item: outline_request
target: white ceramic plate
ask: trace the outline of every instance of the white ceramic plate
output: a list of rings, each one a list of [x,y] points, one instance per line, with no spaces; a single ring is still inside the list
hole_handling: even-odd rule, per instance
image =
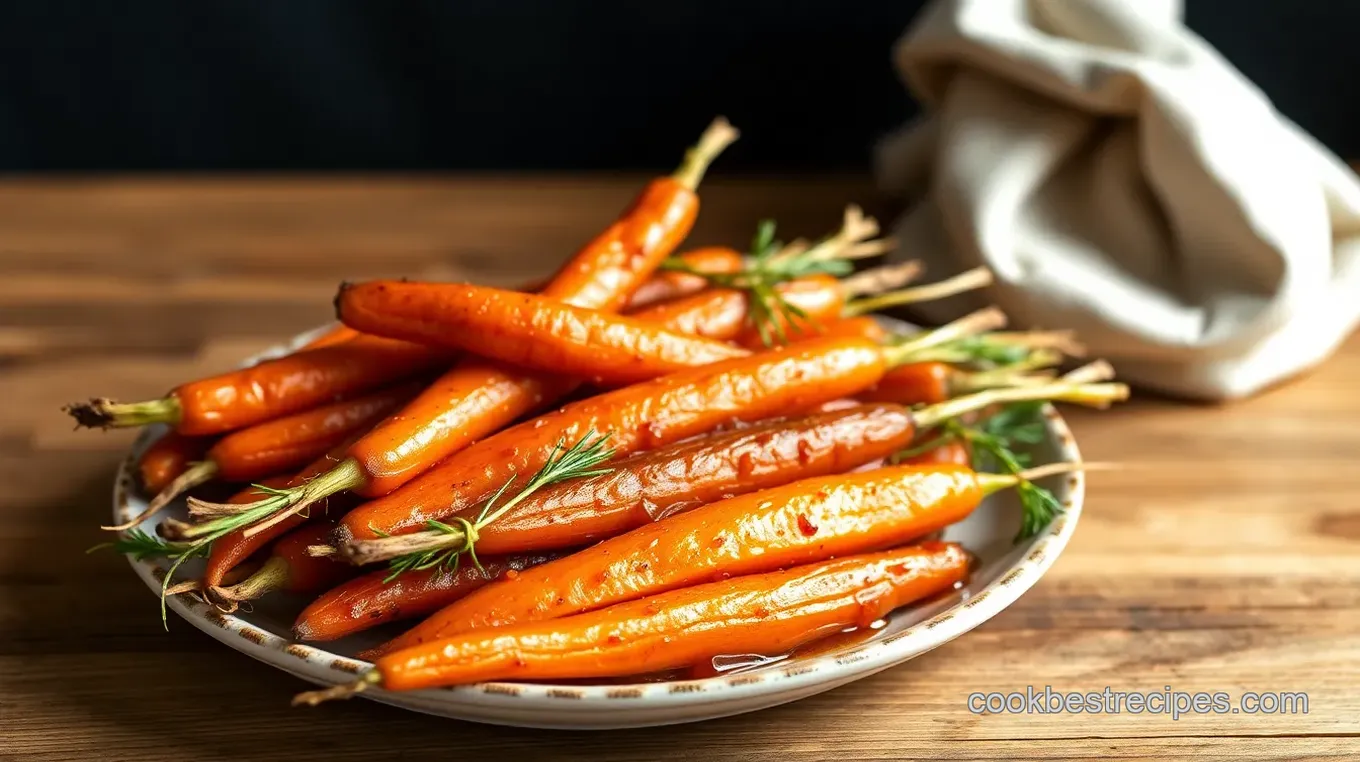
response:
[[[979,557],[980,563],[968,584],[950,596],[892,614],[885,625],[867,637],[829,651],[725,671],[715,677],[679,681],[591,686],[518,683],[492,683],[406,693],[369,690],[361,697],[444,717],[516,726],[567,729],[607,729],[684,723],[758,710],[825,691],[907,661],[973,629],[1000,612],[1039,580],[1060,554],[1075,529],[1082,508],[1084,481],[1080,473],[1050,479],[1046,483],[1066,509],[1043,533],[1017,546],[1011,542],[1019,526],[1020,508],[1010,490],[991,497],[966,520],[945,530],[945,539],[961,543]],[[248,613],[223,614],[204,603],[181,596],[168,601],[171,611],[231,648],[316,684],[347,683],[370,665],[353,655],[401,630],[381,630],[315,647],[289,638],[290,625],[306,601],[286,596],[269,596]],[[135,458],[165,430],[159,426],[143,433],[118,471],[112,511],[118,523],[142,511],[146,502],[133,485]],[[1051,408],[1047,408],[1048,440],[1030,450],[1036,464],[1081,459],[1064,420]],[[157,596],[166,565],[164,560],[131,561],[132,567]],[[251,361],[281,354],[309,340],[315,331],[266,352]],[[183,575],[202,571],[200,561],[183,565]],[[184,505],[181,501],[171,511],[182,518]],[[155,602],[148,602],[148,617],[156,616]]]

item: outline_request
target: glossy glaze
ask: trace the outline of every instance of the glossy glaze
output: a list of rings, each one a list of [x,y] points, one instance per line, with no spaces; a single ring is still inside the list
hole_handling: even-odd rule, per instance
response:
[[[390,622],[418,617],[437,611],[509,572],[530,568],[555,557],[547,554],[527,554],[497,558],[483,558],[481,568],[471,563],[461,563],[456,570],[439,567],[405,573],[389,582],[390,570],[384,567],[355,578],[321,595],[301,612],[293,626],[294,637],[303,641],[329,641],[357,633]]]
[[[913,601],[950,589],[968,575],[969,555],[956,544],[932,543],[920,546],[826,562],[683,589],[547,623],[525,623],[491,631],[475,632],[384,656],[375,663],[388,690],[407,690],[488,680],[595,678],[639,674],[694,665],[723,653],[780,654],[848,627],[864,626]]]
[[[915,430],[908,410],[893,405],[869,405],[823,413],[796,420],[780,419],[745,428],[689,440],[613,463],[611,473],[556,485],[539,492],[480,531],[478,552],[503,553],[579,546],[622,533],[681,511],[728,497],[786,484],[797,479],[847,471],[887,456],[909,445]]]
[[[709,288],[708,280],[699,275],[670,271],[659,271],[635,290],[624,309],[624,313],[633,313],[660,303],[690,295]],[[726,247],[705,247],[681,253],[674,257],[690,268],[703,273],[734,273],[741,269],[743,263],[742,256],[734,250]]]
[[[300,468],[345,442],[412,398],[424,384],[418,381],[398,385],[362,396],[272,420],[233,432],[221,438],[208,452],[207,457],[217,464],[219,478],[228,481],[245,481]]]
[[[743,350],[719,341],[693,336],[641,320],[573,306],[545,297],[468,284],[442,284],[376,281],[348,286],[337,297],[337,315],[349,325],[379,335],[448,346],[525,368],[588,379],[597,384],[624,385],[745,354]]]
[[[219,434],[332,402],[346,396],[368,391],[438,366],[448,361],[451,353],[406,342],[372,336],[360,336],[348,341],[288,355],[239,370],[180,386],[173,393],[182,409],[176,431],[191,435]]]
[[[957,372],[948,364],[935,362],[908,363],[892,369],[872,388],[859,395],[866,400],[893,402],[904,404],[933,404],[945,401],[953,395],[953,383]]]
[[[879,347],[867,341],[806,342],[785,350],[736,359],[686,371],[582,400],[497,433],[454,455],[399,490],[358,507],[342,520],[342,538],[376,539],[377,532],[400,533],[421,529],[427,519],[445,517],[480,504],[512,477],[525,478],[540,468],[560,441],[576,442],[589,432],[608,433],[618,457],[663,446],[712,430],[734,420],[752,421],[812,408],[823,402],[851,395],[875,383],[886,369]]]
[[[474,629],[561,617],[712,580],[754,574],[902,543],[948,525],[968,515],[983,499],[972,471],[948,466],[926,467],[905,466],[855,474],[806,479],[764,491],[716,502],[621,535],[482,591],[448,607],[391,643],[390,649],[433,640]]]
[[[205,437],[189,437],[171,431],[156,441],[143,453],[137,464],[138,484],[147,495],[155,495],[183,473],[188,466],[203,459],[213,440]]]

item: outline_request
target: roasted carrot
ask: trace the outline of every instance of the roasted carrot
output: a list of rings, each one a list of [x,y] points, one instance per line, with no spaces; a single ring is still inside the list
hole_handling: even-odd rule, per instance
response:
[[[347,326],[340,324],[333,327],[301,347],[299,351],[342,343],[358,336],[360,334]]]
[[[900,544],[955,523],[970,514],[987,494],[1022,483],[1020,476],[978,473],[954,465],[896,466],[854,474],[817,477],[713,503],[637,529],[486,588],[451,605],[380,649],[387,653],[476,629],[560,618],[711,580],[754,574]]]
[[[693,294],[708,288],[708,282],[702,275],[663,269],[652,276],[635,290],[629,300],[625,311],[631,312],[663,302]],[[674,257],[688,269],[706,274],[738,272],[744,263],[741,254],[732,249],[724,247],[706,247],[685,252]]]
[[[316,499],[345,490],[372,497],[387,494],[467,445],[498,430],[527,413],[563,397],[578,385],[559,373],[536,374],[479,359],[464,361],[442,376],[402,410],[380,423],[370,434],[354,444],[349,456],[331,471],[298,488],[251,507],[262,519],[280,511],[297,512]],[[722,119],[715,120],[674,175],[653,181],[635,204],[613,225],[574,256],[545,287],[543,294],[566,303],[604,310],[617,309],[672,251],[691,228],[698,206],[697,185],[709,163],[736,138],[736,131]],[[222,524],[212,524],[203,536],[221,530]]]
[[[441,565],[392,577],[386,568],[350,580],[324,593],[303,610],[293,626],[294,638],[303,641],[331,641],[391,622],[424,616],[448,605],[471,592],[509,573],[518,572],[550,560],[554,556],[538,554],[513,556],[496,559],[484,559],[480,565],[467,563],[451,569]]]
[[[658,377],[678,370],[744,355],[744,351],[723,342],[688,335],[636,319],[573,306],[550,298],[467,284],[440,284],[391,281],[343,285],[336,299],[337,316],[350,326],[369,333],[461,349],[521,367],[589,379],[596,384],[623,385]]]
[[[153,496],[159,493],[186,470],[190,465],[202,459],[214,440],[203,437],[189,437],[170,431],[149,445],[138,460],[139,483],[145,493]]]
[[[331,498],[313,505],[306,514],[296,514],[260,533],[248,535],[243,527],[230,532],[212,542],[203,576],[203,589],[221,585],[229,572],[272,541],[314,517],[329,516],[332,500],[339,502],[339,498]],[[305,483],[328,470],[341,458],[358,435],[352,434],[349,441],[342,442],[327,453],[281,483],[265,483],[269,489],[284,489]],[[260,500],[260,490],[252,486],[233,496],[227,505],[241,505]]]
[[[752,421],[809,411],[872,385],[905,352],[909,357],[912,344],[883,348],[863,340],[804,342],[785,349],[696,369],[580,401],[482,440],[400,490],[354,509],[341,521],[336,543],[376,539],[385,534],[406,534],[424,528],[427,520],[450,516],[484,503],[493,493],[541,466],[563,441],[577,441],[590,431],[610,432],[609,443],[618,457],[671,444],[733,421]],[[939,339],[996,314],[980,313],[929,335]]]
[[[331,531],[332,527],[325,522],[315,522],[297,528],[277,540],[271,548],[269,557],[259,569],[244,580],[228,587],[210,586],[205,587],[208,598],[224,610],[234,610],[241,602],[260,598],[272,592],[311,593],[327,589],[355,576],[356,568],[327,558],[310,555],[306,550],[317,543]]]
[[[749,421],[805,410],[831,399],[849,396],[875,383],[887,367],[882,349],[869,342],[836,342],[824,344],[809,341],[790,349],[703,366],[580,401],[480,440],[396,491],[354,509],[341,523],[341,538],[373,539],[381,533],[398,534],[423,528],[427,520],[449,516],[483,502],[511,478],[535,472],[562,440],[576,442],[588,431],[610,432],[610,444],[621,458],[639,450],[660,447],[705,432],[734,419]]]
[[[102,398],[66,407],[81,425],[93,427],[127,427],[166,422],[178,433],[195,436],[219,434],[330,403],[347,396],[371,390],[449,362],[454,355],[412,343],[371,336],[360,336],[343,342],[299,352],[228,373],[179,386],[162,399],[136,403],[115,403]]]
[[[972,467],[972,455],[966,443],[957,439],[952,439],[925,450],[918,454],[897,461],[904,465],[916,465],[921,466],[949,464],[966,467]]]
[[[560,484],[483,518],[462,517],[458,524],[343,544],[338,550],[355,564],[391,560],[396,569],[411,565],[411,558],[435,564],[435,553],[446,563],[456,562],[461,551],[516,552],[575,546],[612,536],[709,502],[816,476],[883,465],[885,456],[896,462],[914,450],[903,450],[918,431],[941,429],[929,442],[939,445],[962,432],[1010,460],[1009,441],[1001,430],[961,430],[956,417],[995,404],[1000,400],[1066,400],[1103,406],[1127,394],[1122,385],[1089,385],[1110,376],[1109,369],[1091,369],[1082,377],[1041,388],[996,389],[914,411],[895,405],[867,405],[856,410],[819,413],[797,423],[778,419],[747,431],[700,438],[620,461],[607,474]],[[1022,419],[1012,422],[1017,432]]]
[[[206,453],[204,458],[191,466],[156,495],[142,514],[123,525],[104,528],[120,531],[140,523],[166,506],[176,497],[194,487],[214,479],[232,482],[246,481],[298,468],[319,457],[338,445],[350,441],[356,433],[367,430],[373,423],[413,397],[421,387],[420,382],[408,382],[352,399],[276,419],[228,434],[217,441]]]
[[[918,546],[829,561],[730,580],[715,581],[545,623],[528,622],[488,631],[468,633],[384,655],[354,684],[300,694],[293,704],[308,704],[353,695],[370,686],[404,690],[496,680],[547,680],[625,676],[694,666],[723,653],[785,654],[804,644],[851,627],[865,627],[905,604],[953,589],[969,572],[971,557],[960,545],[928,542]]]
[[[941,362],[918,362],[903,365],[891,370],[873,387],[859,394],[859,398],[868,401],[896,402],[902,404],[931,404],[941,402],[963,394],[989,387],[1010,385],[1021,379],[1031,378],[1040,384],[1046,380],[1043,376],[1028,377],[1023,373],[1032,368],[1033,363],[1023,363],[1023,368],[1007,367],[994,370],[969,372]],[[1037,363],[1056,364],[1061,358],[1044,353],[1035,357]]]
[[[490,554],[515,553],[582,546],[712,501],[788,483],[800,478],[844,472],[887,457],[911,444],[916,430],[912,413],[901,405],[866,405],[794,419],[776,419],[745,428],[687,440],[611,463],[609,472],[588,478],[564,482],[537,492],[478,531],[476,552]],[[440,549],[449,536],[441,532],[423,532],[349,547],[354,564],[370,563],[415,550],[402,542],[409,539],[421,551]]]

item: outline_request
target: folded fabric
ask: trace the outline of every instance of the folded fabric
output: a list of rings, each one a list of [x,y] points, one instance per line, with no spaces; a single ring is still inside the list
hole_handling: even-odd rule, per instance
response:
[[[878,169],[884,186],[906,194],[912,204],[897,225],[900,257],[922,259],[937,277],[984,263],[994,271],[998,283],[986,292],[949,300],[924,313],[943,321],[988,301],[998,304],[1018,326],[1076,329],[1093,353],[1110,359],[1126,380],[1173,394],[1208,399],[1243,397],[1307,368],[1328,356],[1360,320],[1360,180],[1341,162],[1273,108],[1267,98],[1182,22],[1180,4],[1166,0],[939,0],[926,9],[896,48],[897,68],[928,114],[881,146]]]

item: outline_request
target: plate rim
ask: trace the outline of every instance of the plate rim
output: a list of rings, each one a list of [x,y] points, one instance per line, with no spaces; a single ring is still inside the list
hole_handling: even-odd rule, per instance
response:
[[[894,634],[759,671],[674,681],[599,685],[570,685],[524,682],[493,682],[398,693],[374,688],[360,697],[421,712],[524,727],[571,728],[637,727],[700,720],[765,707],[833,688],[905,662],[969,632],[1000,613],[1037,583],[1056,561],[1074,534],[1084,506],[1086,475],[1079,471],[1064,476],[1063,512],[1030,542],[1025,552],[999,572],[991,583],[943,610]],[[233,614],[221,613],[208,603],[180,595],[167,600],[167,609],[228,647],[315,684],[332,685],[351,681],[372,663],[273,634]],[[551,716],[596,714],[601,709],[693,709],[703,706],[725,705],[732,710],[675,719],[620,720],[619,724],[556,722],[497,717],[495,712],[542,712]],[[117,523],[133,513],[135,463],[141,452],[167,430],[163,425],[142,431],[117,469],[113,492],[113,517]],[[1047,432],[1062,460],[1081,462],[1081,453],[1065,420],[1052,404],[1043,407]],[[128,559],[129,565],[157,597],[167,568],[160,559]],[[250,357],[247,365],[292,351],[332,326],[321,326]]]

